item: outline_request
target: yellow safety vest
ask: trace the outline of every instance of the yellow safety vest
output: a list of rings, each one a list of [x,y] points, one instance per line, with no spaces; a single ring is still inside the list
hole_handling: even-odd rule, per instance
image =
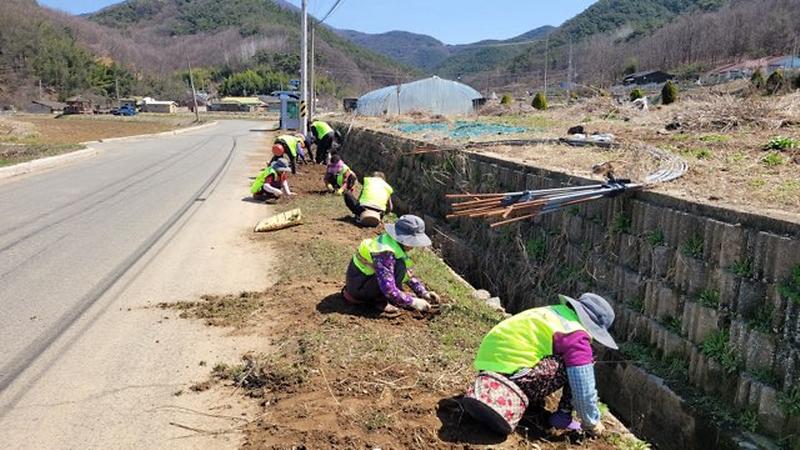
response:
[[[276,142],[283,143],[287,146],[292,157],[296,158],[298,154],[298,146],[300,141],[297,137],[290,135],[280,135],[276,140]]]
[[[561,305],[550,306],[530,309],[505,320],[494,327],[484,338],[480,346],[473,366],[480,371],[489,371],[505,374],[513,374],[524,368],[534,368],[542,358],[553,355],[553,334],[558,333],[567,334],[577,331],[587,331],[580,322],[576,312],[562,302]]]
[[[345,176],[350,170],[350,168],[345,164],[343,164],[341,170],[336,174],[336,178],[338,186],[340,187],[344,187],[344,180]]]
[[[383,179],[376,177],[365,177],[359,200],[360,205],[369,207],[381,211],[386,211],[388,203],[393,193],[393,188]]]
[[[316,121],[312,123],[312,127],[314,131],[315,137],[318,141],[329,133],[334,131],[330,125],[325,122],[320,121]]]
[[[364,275],[371,276],[375,274],[373,259],[373,255],[382,253],[391,252],[396,260],[403,261],[407,270],[411,268],[414,263],[408,256],[397,241],[386,233],[384,233],[377,238],[367,239],[361,242],[352,260],[355,265]],[[403,282],[406,282],[409,278],[407,272]]]
[[[252,184],[250,190],[252,194],[256,194],[260,192],[264,186],[266,179],[271,175],[275,175],[277,178],[277,172],[270,166],[263,170],[256,178]]]

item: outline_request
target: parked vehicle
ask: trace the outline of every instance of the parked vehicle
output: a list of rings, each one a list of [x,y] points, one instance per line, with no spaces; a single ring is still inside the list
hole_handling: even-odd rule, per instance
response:
[[[128,105],[125,105],[112,111],[113,114],[119,116],[134,116],[138,113],[137,112],[132,106]]]

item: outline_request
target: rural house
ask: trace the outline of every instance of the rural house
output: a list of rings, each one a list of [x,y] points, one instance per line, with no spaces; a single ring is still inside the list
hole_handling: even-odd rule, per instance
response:
[[[64,103],[45,100],[33,100],[27,109],[27,112],[34,114],[52,114],[65,112],[64,111],[67,105]]]
[[[74,97],[67,100],[66,105],[64,109],[64,114],[93,114],[93,105],[92,101],[82,97]]]
[[[256,112],[265,107],[265,103],[256,97],[225,97],[209,106],[209,110],[217,112]]]
[[[650,71],[645,71],[631,74],[626,76],[623,80],[623,85],[639,85],[658,84],[663,83],[674,78],[674,76],[666,72],[659,70],[652,70]]]
[[[148,97],[143,100],[143,104],[141,110],[146,113],[151,113],[174,114],[177,112],[177,103],[173,101],[159,101]]]

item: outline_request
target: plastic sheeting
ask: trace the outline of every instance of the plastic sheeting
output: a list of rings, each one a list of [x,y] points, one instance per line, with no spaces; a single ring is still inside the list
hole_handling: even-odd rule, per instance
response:
[[[429,133],[441,135],[456,139],[460,139],[478,137],[489,135],[503,135],[523,133],[529,130],[525,128],[511,126],[500,124],[494,124],[478,122],[461,121],[457,121],[452,125],[443,122],[423,123],[401,123],[394,126],[394,128],[404,133],[408,134]]]
[[[358,114],[368,116],[377,116],[405,114],[413,112],[423,112],[448,116],[467,115],[474,113],[473,100],[482,98],[480,93],[467,85],[434,76],[430,78],[416,81],[411,83],[386,87],[366,94],[358,99]]]

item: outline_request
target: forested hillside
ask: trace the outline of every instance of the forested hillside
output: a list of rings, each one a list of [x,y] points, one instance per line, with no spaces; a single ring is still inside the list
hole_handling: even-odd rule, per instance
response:
[[[203,88],[219,88],[222,94],[253,94],[287,87],[290,79],[299,77],[300,18],[297,12],[285,3],[268,0],[131,0],[109,7],[86,19],[39,7],[34,0],[2,0],[0,7],[0,102],[19,104],[39,96],[39,83],[45,97],[62,99],[80,93],[107,97],[134,94],[180,99],[186,96],[186,66],[190,60],[198,70],[199,85]],[[399,63],[355,45],[324,28],[320,28],[316,45],[319,88],[323,95],[357,94],[367,89],[409,78],[413,71]]]

